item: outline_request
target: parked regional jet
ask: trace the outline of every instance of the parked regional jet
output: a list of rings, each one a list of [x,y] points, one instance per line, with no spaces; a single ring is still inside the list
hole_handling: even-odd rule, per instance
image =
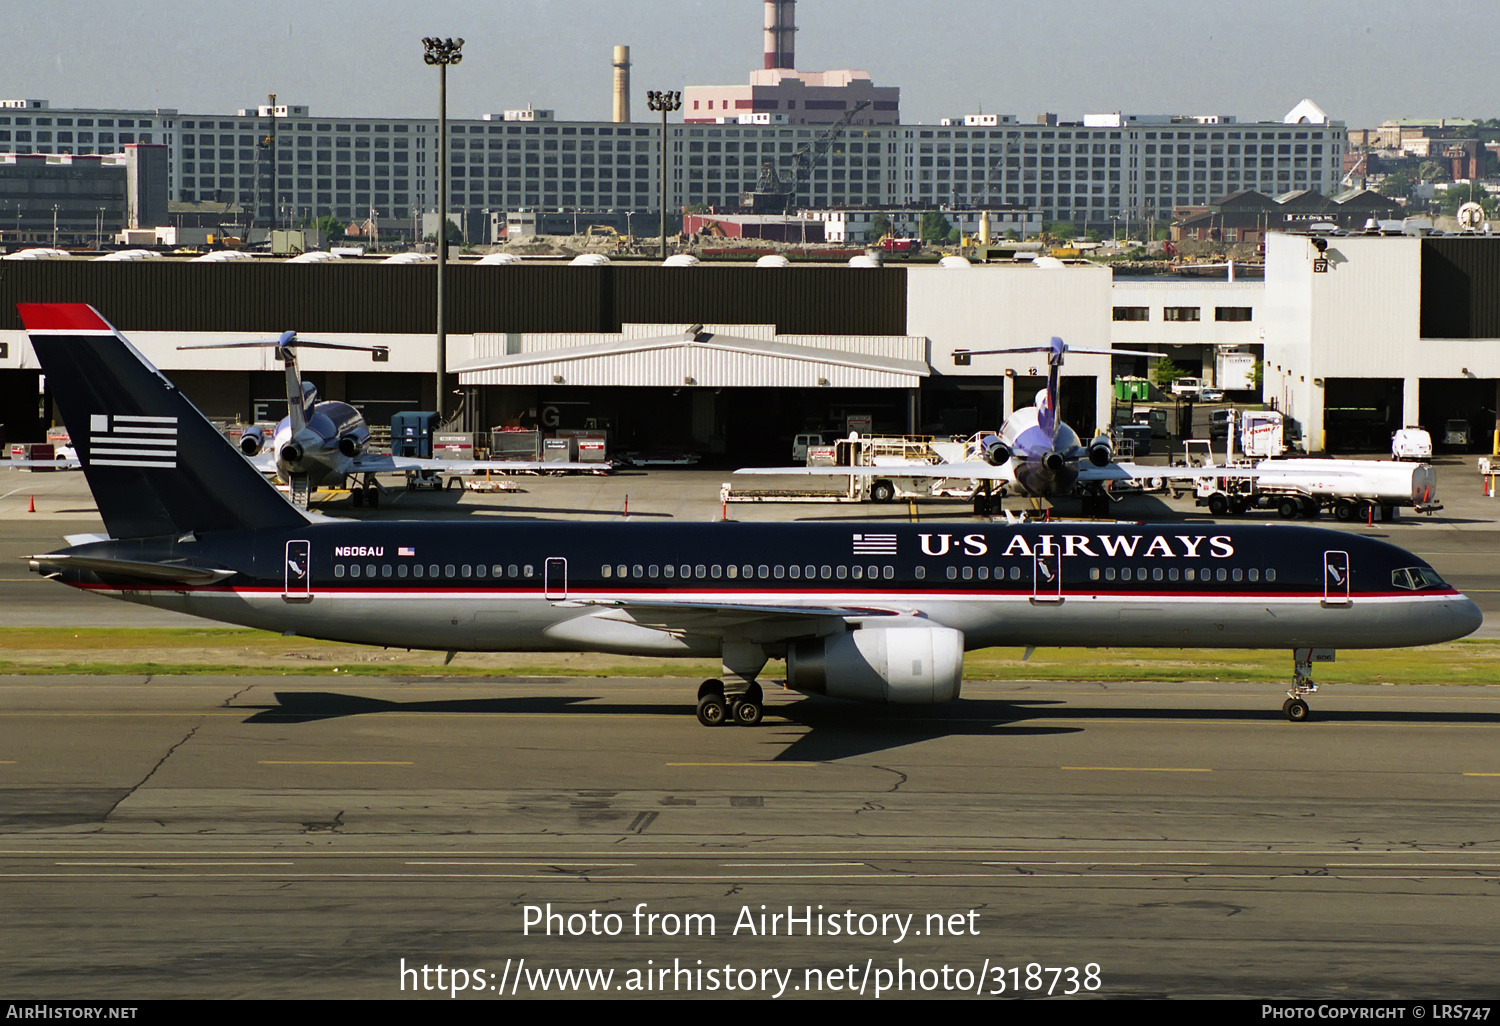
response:
[[[268,447],[262,430],[254,427],[241,436],[240,449],[262,473],[275,475],[288,482],[294,504],[306,509],[311,491],[323,486],[339,487],[352,477],[363,477],[363,486],[350,487],[352,503],[378,505],[380,491],[374,475],[384,473],[470,474],[493,470],[537,470],[602,469],[597,465],[519,461],[497,463],[395,456],[367,451],[371,432],[362,414],[348,403],[319,399],[315,385],[301,378],[297,360],[297,349],[370,351],[377,359],[385,348],[300,340],[293,331],[286,331],[276,340],[184,346],[180,350],[259,348],[274,348],[284,364],[289,415],[276,426]]]
[[[1003,423],[999,434],[982,435],[977,446],[979,459],[964,462],[894,467],[783,467],[738,469],[735,473],[761,475],[869,476],[980,481],[982,486],[973,499],[975,513],[988,516],[995,509],[995,497],[1013,489],[1027,497],[1052,498],[1068,495],[1081,485],[1084,515],[1103,515],[1108,509],[1108,483],[1171,478],[1197,479],[1208,475],[1197,468],[1148,467],[1113,461],[1113,446],[1107,435],[1099,434],[1085,447],[1074,430],[1060,419],[1058,397],[1060,373],[1067,352],[1096,355],[1119,355],[1158,358],[1163,354],[1112,349],[1072,349],[1056,336],[1049,345],[988,350],[955,350],[955,357],[1012,353],[1047,353],[1049,366],[1047,385],[1037,392],[1033,406],[1015,410]],[[1234,476],[1251,472],[1221,468],[1219,476]]]
[[[1299,525],[1185,525],[941,524],[574,524],[562,522],[349,522],[310,517],[272,488],[183,396],[88,305],[22,304],[19,312],[72,436],[109,535],[29,558],[32,570],[81,590],[281,633],[366,644],[444,650],[575,651],[722,658],[723,676],[698,688],[698,717],[703,724],[759,722],[763,713],[760,677],[769,659],[786,659],[786,684],[796,690],[870,702],[935,704],[959,697],[965,650],[997,646],[1291,648],[1296,676],[1283,709],[1292,721],[1307,718],[1312,662],[1338,647],[1379,648],[1424,645],[1462,637],[1480,626],[1481,612],[1419,558],[1383,541]]]

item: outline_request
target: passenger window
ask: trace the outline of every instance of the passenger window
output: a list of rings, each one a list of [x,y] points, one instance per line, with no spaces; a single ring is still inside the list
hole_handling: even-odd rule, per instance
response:
[[[774,579],[782,579],[784,575],[784,567],[780,565],[776,565],[774,568]]]
[[[492,569],[492,576],[496,578],[502,578],[504,569],[502,565],[495,565]]]
[[[712,565],[709,569],[711,578],[718,579],[722,576],[722,567],[719,565]],[[702,576],[701,571],[698,576]]]
[[[627,577],[627,569],[626,565],[618,565],[616,568],[616,576],[623,578]]]
[[[1116,569],[1112,567],[1105,568],[1105,580],[1110,581],[1114,581],[1116,578]]]
[[[1179,571],[1177,567],[1173,567],[1168,570],[1168,580],[1171,582],[1177,582],[1179,578]]]
[[[1221,567],[1217,569],[1216,576],[1216,580],[1219,582],[1224,582],[1227,578],[1227,573],[1225,568]]]
[[[669,579],[673,579],[675,574],[675,566],[670,564],[663,567],[663,577]]]
[[[512,564],[507,566],[507,576],[511,578],[515,578],[519,576],[518,571],[518,565]]]
[[[857,565],[849,569],[853,580],[863,580],[863,568]],[[843,569],[841,566],[839,576],[843,578]]]
[[[767,579],[770,573],[768,565],[759,565],[757,568],[757,576],[761,579]],[[777,577],[781,576],[778,572]]]
[[[444,576],[450,579],[454,578],[456,575],[456,566],[452,564],[448,564],[444,566]]]
[[[1163,569],[1159,567],[1155,567],[1152,571],[1152,580],[1156,582],[1162,581],[1164,577],[1164,573]]]
[[[393,570],[391,565],[387,564],[383,564],[381,568],[381,577],[389,578],[393,576]]]
[[[399,564],[397,568],[397,574],[399,578],[406,578],[408,575],[408,565],[404,564]]]
[[[848,568],[840,564],[836,569],[836,577],[841,580],[845,579],[848,572]]]
[[[883,568],[883,579],[890,580],[894,579],[894,567],[888,565]]]
[[[973,580],[973,568],[970,566],[964,566],[962,570],[962,576],[964,580]]]
[[[1243,576],[1241,568],[1234,568],[1231,575],[1233,581],[1240,582]]]
[[[1213,578],[1213,572],[1211,567],[1203,567],[1201,571],[1201,580],[1207,582],[1211,582]]]
[[[648,576],[653,579],[657,578],[659,573],[659,567],[653,564],[648,567]]]
[[[475,575],[480,578],[485,578],[487,574],[487,567],[482,564],[475,567]]]
[[[794,580],[800,579],[801,573],[801,569],[800,565],[792,565],[789,569],[789,577]]]
[[[461,576],[466,579],[472,576],[472,568],[470,564],[465,564],[460,568]]]
[[[635,565],[633,568],[632,573],[635,578],[640,578],[644,576],[644,569],[642,565]]]
[[[1258,582],[1259,578],[1259,572],[1257,568],[1248,569],[1248,578],[1250,582]]]
[[[1196,579],[1196,571],[1192,568],[1186,568],[1184,571],[1184,580],[1191,582]]]
[[[361,577],[361,567],[357,564],[350,565],[350,576],[356,578]]]
[[[989,577],[989,567],[980,567],[978,570],[978,578],[982,581],[987,581]],[[1097,568],[1094,573],[1094,579],[1097,579]]]
[[[821,567],[820,577],[825,580],[831,579],[832,575],[832,570],[831,566],[825,565]]]
[[[345,566],[342,564],[336,564],[334,570],[334,577],[341,578],[345,576]]]
[[[946,569],[946,575],[949,580],[957,580],[957,568],[953,566],[948,566]]]
[[[429,568],[429,576],[434,577],[439,577],[439,569],[438,565],[431,565]]]
[[[1095,581],[1099,581],[1101,576],[1099,567],[1091,567],[1089,570],[1089,579]]]
[[[706,565],[698,564],[695,568],[695,576],[699,579],[705,578],[706,574]]]
[[[1011,581],[1019,581],[1021,578],[1021,567],[1017,565],[1010,568],[1009,576]]]
[[[691,565],[680,565],[680,574],[683,579],[690,578],[692,574]]]
[[[366,576],[373,577],[376,575],[376,567],[373,563],[366,565]]]
[[[420,564],[413,564],[413,575],[417,578],[423,577],[424,566]]]
[[[876,578],[879,574],[880,567],[874,566],[870,566],[868,569],[868,576],[872,579]],[[892,573],[893,571],[892,567],[887,569],[892,569]]]
[[[925,567],[917,566],[914,571],[914,578],[917,580],[921,580],[925,579]]]
[[[1121,581],[1128,581],[1132,580],[1132,571],[1129,567],[1121,569]]]
[[[741,576],[746,579],[752,579],[755,575],[755,568],[750,565],[744,565],[741,569]]]
[[[601,566],[601,577],[606,579],[612,577],[613,569],[611,565],[606,564]]]
[[[1274,582],[1276,579],[1276,571],[1273,569],[1267,569],[1265,573],[1265,580],[1268,582]]]
[[[726,576],[731,579],[737,578],[738,574],[738,566],[731,564],[726,567]]]
[[[534,570],[532,565],[528,564],[523,566],[522,571],[522,576],[525,578],[530,578],[534,576]]]

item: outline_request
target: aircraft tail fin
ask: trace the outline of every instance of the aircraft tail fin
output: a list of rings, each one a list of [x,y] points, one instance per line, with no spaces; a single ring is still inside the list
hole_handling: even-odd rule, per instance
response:
[[[297,527],[309,520],[269,484],[178,389],[88,304],[18,304],[18,310],[109,533],[114,538],[134,538],[257,527]]]

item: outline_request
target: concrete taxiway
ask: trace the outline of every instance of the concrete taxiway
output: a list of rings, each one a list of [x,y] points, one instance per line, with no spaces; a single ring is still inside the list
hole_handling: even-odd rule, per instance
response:
[[[688,708],[695,681],[390,682],[229,678],[7,679],[0,683],[0,934],[7,938],[0,991],[30,998],[434,996],[400,966],[486,971],[479,997],[526,969],[614,969],[610,994],[644,969],[729,967],[790,973],[784,996],[837,979],[891,985],[909,968],[905,993],[937,993],[967,969],[968,993],[1028,985],[1028,970],[1089,972],[1104,996],[1337,998],[1493,996],[1500,852],[1492,815],[1500,786],[1500,688],[1337,688],[1320,697],[1317,722],[1291,726],[1276,712],[1274,686],[969,684],[963,702],[938,709],[886,710],[773,694],[763,727],[702,729]],[[690,995],[694,976],[674,976],[653,991]],[[777,993],[775,975],[748,988],[759,997]],[[538,996],[539,978],[525,975],[517,996]]]

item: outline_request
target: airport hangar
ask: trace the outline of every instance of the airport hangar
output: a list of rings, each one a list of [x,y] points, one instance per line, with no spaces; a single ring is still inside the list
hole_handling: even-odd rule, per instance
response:
[[[1395,427],[1419,422],[1436,432],[1449,417],[1467,417],[1487,449],[1500,379],[1500,238],[1271,234],[1265,282],[1116,279],[1098,264],[849,267],[837,265],[659,267],[651,264],[450,266],[448,284],[448,368],[463,397],[467,431],[507,424],[561,429],[608,425],[614,451],[684,450],[743,464],[786,462],[791,435],[867,417],[875,433],[965,434],[998,425],[1008,411],[1031,401],[1047,370],[1042,354],[955,357],[955,350],[1041,345],[1054,334],[1081,348],[1152,347],[1208,378],[1219,346],[1263,354],[1263,395],[1300,424],[1309,449],[1383,449]],[[92,302],[211,417],[226,422],[276,419],[285,413],[283,377],[269,350],[179,351],[181,345],[273,338],[290,327],[309,339],[389,347],[383,363],[363,353],[307,351],[303,366],[324,397],[353,401],[377,425],[401,410],[432,409],[435,400],[434,267],[350,260],[301,265],[269,260],[234,263],[8,261],[0,278],[0,410],[9,440],[38,440],[36,362],[20,329],[15,302]],[[1146,372],[1145,360],[1078,355],[1067,360],[1061,412],[1083,435],[1108,422],[1114,374]]]

